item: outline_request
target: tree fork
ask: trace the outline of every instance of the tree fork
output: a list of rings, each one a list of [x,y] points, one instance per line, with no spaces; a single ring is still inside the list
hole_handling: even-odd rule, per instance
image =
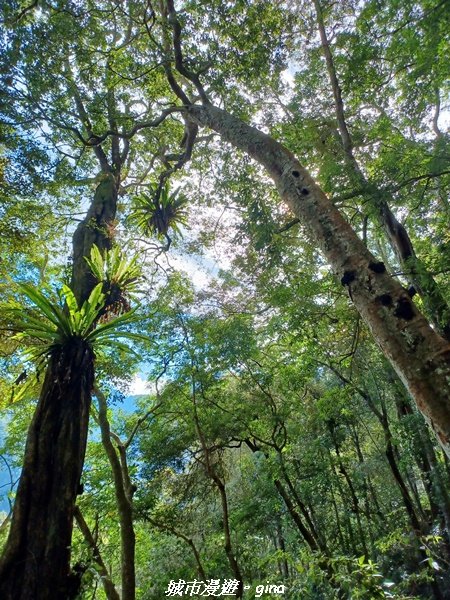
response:
[[[188,113],[199,125],[208,127],[219,133],[224,141],[245,152],[265,168],[275,183],[281,197],[307,230],[310,236],[318,246],[341,282],[348,289],[350,297],[384,354],[389,360],[425,418],[432,428],[445,451],[450,457],[450,403],[448,395],[450,380],[450,344],[431,328],[428,322],[412,302],[406,290],[386,272],[385,266],[374,257],[345,220],[343,216],[291,152],[274,139],[219,108],[205,102],[205,105],[190,105],[185,108]]]

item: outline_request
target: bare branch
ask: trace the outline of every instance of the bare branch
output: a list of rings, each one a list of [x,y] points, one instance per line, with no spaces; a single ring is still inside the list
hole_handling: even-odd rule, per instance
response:
[[[38,0],[33,0],[33,2],[29,5],[23,8],[18,15],[14,18],[12,22],[13,24],[17,24],[24,16],[38,6]]]
[[[274,231],[274,234],[280,234],[287,231],[299,223],[300,223],[300,219],[296,218],[295,218],[280,228]]]
[[[187,68],[183,56],[181,41],[181,34],[182,30],[181,25],[178,19],[173,0],[166,0],[167,10],[167,19],[172,28],[173,35],[172,38],[175,62],[175,66],[178,72],[194,84],[201,99],[204,104],[210,104],[210,102],[204,88],[200,82],[199,73],[194,72]],[[205,66],[201,69],[205,71]]]

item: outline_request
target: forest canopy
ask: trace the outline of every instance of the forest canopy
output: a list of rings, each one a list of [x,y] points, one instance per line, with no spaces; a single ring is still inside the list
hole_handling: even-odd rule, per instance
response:
[[[448,0],[237,1],[13,0],[1,3],[0,24],[0,548],[0,598],[6,600],[158,600],[169,596],[310,599],[450,599],[450,176],[449,97],[450,7]]]

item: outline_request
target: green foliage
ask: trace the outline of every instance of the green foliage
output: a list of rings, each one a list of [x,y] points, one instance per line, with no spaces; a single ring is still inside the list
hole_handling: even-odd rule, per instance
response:
[[[187,222],[187,212],[186,208],[188,200],[184,195],[180,193],[181,187],[170,193],[169,184],[167,181],[161,189],[154,189],[152,194],[144,193],[135,198],[131,214],[129,217],[129,222],[137,227],[144,235],[149,236],[155,235],[159,237],[166,237],[169,230],[173,230],[174,234],[181,235],[180,226],[186,226]]]
[[[118,245],[114,246],[111,251],[106,251],[103,257],[96,245],[92,246],[90,258],[85,258],[97,280],[106,283],[109,288],[115,284],[130,293],[136,291],[140,271],[137,264],[137,256],[127,261],[127,257],[123,255]]]
[[[2,6],[5,31],[0,68],[2,139],[0,173],[0,285],[7,300],[17,288],[9,282],[24,279],[36,282],[20,286],[21,298],[0,315],[2,329],[17,333],[0,341],[1,395],[20,397],[22,365],[16,350],[29,346],[28,358],[41,361],[54,351],[81,338],[96,351],[96,380],[125,392],[137,364],[124,354],[139,343],[143,377],[149,378],[153,394],[118,405],[120,394],[111,394],[108,414],[113,444],[137,491],[131,497],[137,544],[138,599],[161,600],[169,580],[200,578],[192,541],[208,579],[232,576],[224,542],[224,512],[216,480],[226,488],[232,550],[247,584],[286,582],[286,599],[334,600],[340,598],[432,598],[434,582],[449,589],[448,551],[448,466],[352,307],[351,300],[287,209],[280,205],[270,181],[248,157],[200,133],[191,160],[175,183],[185,122],[176,111],[156,127],[148,125],[177,100],[164,72],[171,59],[163,49],[163,22],[156,3],[79,0],[63,8],[45,2],[18,17],[25,5],[15,0]],[[448,99],[448,9],[445,2],[385,0],[321,2],[356,158],[362,171],[407,228],[421,262],[433,272],[444,294],[449,295],[449,138],[444,129]],[[353,227],[403,284],[405,279],[378,223],[377,208],[346,161],[312,2],[194,1],[180,5],[184,66],[197,71],[212,101],[277,137],[309,167]],[[97,285],[80,307],[68,285],[55,297],[47,289],[59,280],[79,214],[85,213],[89,184],[97,185],[106,170],[120,183],[118,211],[107,232],[118,237],[109,253],[93,245],[86,262]],[[115,585],[121,587],[120,520],[110,466],[93,422],[84,474],[85,493],[77,498]],[[232,265],[202,290],[139,237],[140,264],[132,252],[134,235],[169,239],[188,228],[188,213],[196,216],[186,244],[205,253],[205,264],[226,256]],[[2,451],[19,468],[32,404],[15,403],[8,407]],[[102,597],[101,580],[93,551],[77,531],[71,554],[89,564],[82,598]],[[424,531],[413,531],[404,488]],[[392,444],[398,474],[386,460],[388,443]],[[198,91],[181,76],[185,91],[194,99]],[[139,315],[130,309],[130,298],[140,295]],[[283,485],[289,502],[281,496],[275,482]],[[188,197],[196,199],[195,209],[188,210]],[[135,432],[130,445],[120,442]],[[160,175],[171,170],[171,183]],[[166,180],[161,189],[150,182]]]
[[[97,281],[102,282],[103,302],[107,310],[106,314],[102,315],[102,318],[108,320],[108,315],[119,315],[130,310],[130,307],[128,298],[138,291],[141,278],[141,270],[137,263],[137,255],[129,260],[121,251],[117,244],[109,251],[105,251],[103,257],[95,243],[91,249],[90,258],[84,257]]]
[[[95,286],[87,300],[79,307],[76,299],[71,289],[67,286],[63,286],[59,295],[60,304],[49,298],[42,292],[30,284],[19,284],[19,289],[34,306],[33,310],[14,307],[9,309],[12,319],[11,329],[16,332],[17,339],[24,340],[33,347],[28,353],[31,358],[45,358],[59,348],[70,345],[74,340],[83,340],[94,348],[113,345],[124,350],[130,348],[120,342],[120,338],[125,338],[131,340],[141,339],[137,334],[121,329],[137,321],[133,310],[101,324],[97,324],[100,315],[105,305],[105,296],[102,291],[102,282]]]

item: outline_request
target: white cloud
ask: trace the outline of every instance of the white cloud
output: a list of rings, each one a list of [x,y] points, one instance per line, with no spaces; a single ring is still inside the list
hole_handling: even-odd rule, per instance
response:
[[[129,394],[130,396],[150,394],[155,392],[155,387],[153,383],[146,380],[141,377],[138,373],[133,379],[129,388]]]

